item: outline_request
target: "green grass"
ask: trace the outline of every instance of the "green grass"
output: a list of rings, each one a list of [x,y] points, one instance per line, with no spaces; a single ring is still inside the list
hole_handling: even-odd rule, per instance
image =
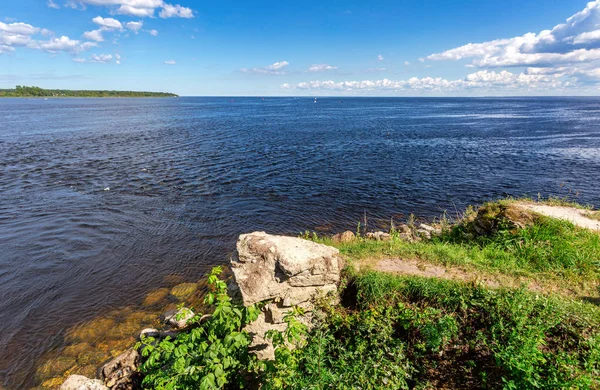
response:
[[[588,214],[588,217],[595,220],[599,220],[600,222],[600,211],[595,211],[597,212],[590,212],[592,213]]]
[[[335,244],[326,238],[317,239],[321,242],[337,246],[344,257],[351,261],[365,264],[374,263],[383,258],[417,259],[426,262],[448,266],[459,266],[464,268],[489,274],[501,274],[516,277],[527,277],[541,280],[566,282],[572,286],[583,285],[594,285],[600,282],[600,237],[597,233],[576,227],[569,222],[540,216],[536,216],[529,225],[523,228],[515,228],[500,219],[491,223],[498,225],[495,231],[488,235],[474,234],[472,226],[474,217],[448,229],[439,237],[435,237],[431,240],[411,243],[400,239],[397,235],[392,235],[392,240],[387,242],[359,239],[349,243]],[[497,217],[497,212],[492,210],[484,217],[492,219]],[[502,202],[493,204],[501,207]]]
[[[281,371],[275,370],[266,379],[266,388],[315,389],[333,388],[340,389],[410,389],[456,388],[529,389],[598,388],[600,368],[600,309],[595,305],[536,295],[524,290],[490,289],[454,282],[412,277],[402,277],[374,272],[350,275],[343,297],[345,307],[326,306],[317,327],[309,334],[306,346],[294,352],[294,364]]]

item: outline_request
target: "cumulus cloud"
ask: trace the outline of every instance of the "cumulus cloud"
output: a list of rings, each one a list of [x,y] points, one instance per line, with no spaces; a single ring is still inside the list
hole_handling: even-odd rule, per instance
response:
[[[78,57],[73,58],[73,61],[79,63],[102,63],[104,64],[112,62],[113,58],[114,57],[110,54],[92,54],[89,59]],[[121,63],[117,59],[117,64]]]
[[[47,3],[47,5],[49,8],[58,9],[61,7],[52,0],[48,0]]]
[[[92,21],[96,24],[107,30],[122,29],[123,27],[120,21],[117,20],[112,18],[104,18],[100,16],[96,16]]]
[[[92,62],[103,63],[107,63],[112,61],[113,57],[111,54],[102,54],[98,55],[93,55],[89,58]]]
[[[47,41],[38,41],[30,45],[29,47],[52,53],[65,52],[73,54],[88,50],[93,47],[97,46],[97,44],[92,42],[81,42],[78,40],[73,40],[66,36],[62,36],[59,38],[54,38]]]
[[[377,58],[378,61],[380,62],[384,60],[384,58],[380,53]]]
[[[103,29],[97,29],[99,30],[95,30],[84,32],[83,37],[89,40],[92,40],[98,42],[103,42],[104,40],[102,33]]]
[[[314,64],[309,67],[308,72],[320,72],[332,70],[336,70],[339,68],[336,66],[332,66],[328,64]]]
[[[116,53],[115,56],[115,63],[118,65],[122,64],[121,63],[121,57],[119,53]]]
[[[153,29],[154,30],[149,30],[148,33],[153,36],[158,36],[159,32],[158,34],[158,31]]]
[[[132,31],[136,33],[138,33],[141,28],[143,27],[143,22],[141,21],[137,21],[139,22],[128,22],[126,25],[127,28]]]
[[[35,34],[41,31],[41,29],[33,26],[29,24],[18,22],[20,23],[15,23],[7,24],[0,21],[0,31],[6,33],[18,35],[25,35],[30,36]]]
[[[410,62],[409,61],[405,61],[404,64],[406,66],[410,65]]]
[[[87,50],[97,44],[90,42],[82,42],[77,40],[73,40],[65,36],[58,38],[52,38],[48,40],[36,38],[36,36],[51,36],[52,32],[46,29],[36,27],[26,23],[18,22],[7,24],[0,21],[0,54],[4,54],[14,52],[16,47],[24,47],[53,53],[64,52],[75,54],[79,52]]]
[[[563,74],[542,74],[512,73],[505,70],[499,72],[486,70],[482,70],[468,75],[464,79],[448,80],[440,77],[436,78],[428,77],[421,78],[413,77],[406,80],[395,80],[385,79],[377,80],[343,81],[336,82],[331,80],[302,82],[292,86],[287,83],[282,85],[282,89],[290,89],[320,91],[372,92],[384,91],[391,92],[411,91],[448,92],[462,92],[475,89],[496,90],[541,90],[561,88],[568,85],[560,79]]]
[[[284,70],[290,63],[286,61],[279,61],[281,62],[276,62],[272,64],[262,68],[252,68],[250,69],[246,68],[242,68],[240,71],[243,73],[255,74],[278,75],[283,75],[288,73]]]
[[[194,11],[190,8],[184,7],[180,5],[166,3],[162,0],[69,0],[68,4],[73,8],[80,8],[84,9],[86,5],[95,6],[102,6],[109,7],[112,13],[139,17],[153,17],[158,10],[160,18],[170,18],[174,17],[185,18],[194,18]]]
[[[164,62],[164,64],[169,65],[175,65],[176,63],[176,61],[174,60],[168,60]]]
[[[127,5],[122,5],[114,12],[118,14],[140,17],[154,17],[154,8],[140,8]]]
[[[175,17],[186,18],[192,18],[194,17],[192,9],[178,5],[173,5],[164,3],[162,9],[158,15],[162,18],[171,18]]]
[[[427,59],[436,61],[443,60],[458,60],[467,59],[471,61],[469,65],[475,67],[548,67],[563,66],[569,64],[584,64],[594,62],[600,59],[600,0],[596,0],[588,3],[583,10],[568,18],[566,22],[558,25],[549,30],[544,30],[538,33],[527,33],[521,36],[478,43],[471,43],[439,53],[429,55]]]

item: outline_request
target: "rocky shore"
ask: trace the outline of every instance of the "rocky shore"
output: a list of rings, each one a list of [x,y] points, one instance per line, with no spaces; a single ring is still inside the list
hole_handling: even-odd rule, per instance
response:
[[[294,307],[304,308],[308,314],[302,321],[308,326],[312,299],[329,295],[334,301],[343,265],[339,251],[335,248],[299,238],[273,235],[262,232],[240,235],[230,266],[234,276],[229,287],[231,294],[246,305],[261,304],[263,308],[257,320],[248,325],[245,329],[252,337],[251,350],[260,360],[272,360],[274,356],[274,349],[271,341],[265,338],[265,333],[271,330],[285,331],[286,325],[283,318]],[[141,378],[139,368],[141,361],[140,351],[132,348],[109,361],[97,370],[98,379],[76,374],[68,377],[59,388],[63,390],[131,390],[140,388]],[[191,308],[183,307],[168,312],[163,316],[162,327],[144,328],[138,332],[138,339],[142,337],[152,337],[160,340],[169,337],[176,337],[178,333],[188,331],[189,322],[195,315]],[[373,235],[373,239],[385,239],[385,233]],[[183,294],[186,286],[181,285],[177,288]],[[349,234],[344,232],[345,239],[349,239]],[[205,314],[201,321],[209,316]]]

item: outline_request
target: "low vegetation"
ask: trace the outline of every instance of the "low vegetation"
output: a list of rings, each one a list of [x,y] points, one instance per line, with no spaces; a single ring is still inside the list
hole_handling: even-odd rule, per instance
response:
[[[449,266],[464,266],[488,272],[525,275],[598,286],[599,234],[577,228],[569,223],[524,213],[511,207],[511,202],[495,202],[468,214],[457,224],[445,227],[440,236],[418,242],[405,242],[393,231],[391,241],[374,241],[361,238],[338,246],[351,265],[346,269],[339,306],[318,301],[311,331],[295,319],[299,309],[285,317],[288,327],[285,333],[272,332],[268,335],[276,347],[275,362],[258,362],[248,350],[249,335],[241,328],[256,317],[260,308],[236,306],[227,295],[225,283],[218,279],[219,268],[209,277],[212,290],[205,302],[213,306],[213,316],[203,323],[198,315],[194,328],[172,340],[145,340],[144,387],[158,389],[207,389],[230,388],[299,389],[568,389],[600,389],[600,309],[593,301],[519,288],[491,287],[478,283],[389,274],[368,270],[356,271],[352,264],[376,264],[376,260],[392,257],[421,260]],[[329,239],[314,237],[319,241],[330,243]]]
[[[30,87],[17,85],[15,89],[0,89],[0,97],[176,97],[177,95],[169,93],[157,92],[121,91],[99,90],[73,90],[51,89],[44,89],[33,86]]]

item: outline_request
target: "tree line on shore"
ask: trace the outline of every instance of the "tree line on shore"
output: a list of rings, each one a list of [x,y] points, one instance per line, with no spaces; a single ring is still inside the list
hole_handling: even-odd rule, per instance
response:
[[[170,93],[160,92],[134,91],[95,90],[75,90],[53,89],[45,89],[35,86],[24,86],[18,85],[13,89],[0,89],[0,97],[177,97],[178,95]]]

